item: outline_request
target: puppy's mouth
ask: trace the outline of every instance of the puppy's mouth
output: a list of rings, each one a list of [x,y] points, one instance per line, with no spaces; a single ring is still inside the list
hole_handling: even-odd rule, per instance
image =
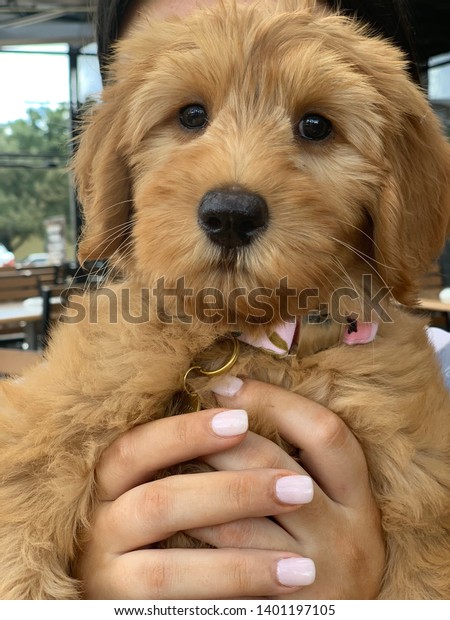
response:
[[[200,202],[198,210],[198,224],[208,239],[219,251],[220,260],[218,265],[221,269],[234,272],[247,247],[254,243],[264,232],[267,228],[269,223],[269,212],[266,201],[259,195],[238,187],[233,187],[208,191]]]

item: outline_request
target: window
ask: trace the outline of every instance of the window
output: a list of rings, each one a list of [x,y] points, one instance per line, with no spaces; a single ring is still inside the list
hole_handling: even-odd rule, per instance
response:
[[[73,190],[67,166],[71,151],[72,112],[101,89],[95,45],[73,50],[66,44],[43,45],[4,47],[0,49],[0,73],[2,77],[2,96],[0,100],[0,242],[14,253],[16,265],[39,256],[40,264],[46,262],[59,264],[74,259],[77,227]]]
[[[429,59],[429,69],[428,73],[429,89],[429,96],[434,108],[442,119],[447,128],[447,134],[450,139],[450,50],[449,53],[440,55]]]

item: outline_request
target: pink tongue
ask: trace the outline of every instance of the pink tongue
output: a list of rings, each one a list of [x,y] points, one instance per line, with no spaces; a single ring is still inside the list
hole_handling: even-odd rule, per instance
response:
[[[277,325],[270,334],[263,334],[256,337],[244,332],[237,338],[241,341],[281,357],[286,356],[291,348],[295,336],[296,326],[296,322],[282,322]],[[364,322],[355,321],[352,325],[352,329],[346,332],[343,337],[343,343],[349,345],[366,344],[372,342],[377,334],[378,326],[377,322],[364,323]]]
[[[282,356],[286,356],[291,348],[296,329],[296,322],[283,322],[278,324],[270,334],[264,334],[257,337],[253,337],[244,332],[240,335],[238,339],[257,348],[260,348],[277,355]]]

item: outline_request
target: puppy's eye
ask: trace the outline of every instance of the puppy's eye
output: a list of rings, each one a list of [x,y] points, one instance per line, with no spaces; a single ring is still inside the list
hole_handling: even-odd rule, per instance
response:
[[[315,114],[307,114],[299,121],[298,129],[300,137],[312,141],[320,141],[325,139],[332,133],[332,125],[330,121],[321,115]]]
[[[199,130],[204,128],[208,123],[208,118],[206,110],[202,105],[198,104],[191,104],[182,108],[179,113],[179,120],[182,126],[190,130]]]

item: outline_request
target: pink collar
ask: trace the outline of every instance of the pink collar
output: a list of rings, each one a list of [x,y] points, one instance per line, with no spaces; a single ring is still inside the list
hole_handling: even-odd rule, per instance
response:
[[[259,348],[277,357],[285,357],[292,353],[293,346],[298,339],[300,330],[305,328],[295,321],[290,322],[282,322],[276,325],[270,333],[256,336],[243,332],[238,337],[239,340],[257,348]],[[342,339],[343,344],[351,346],[371,343],[375,339],[378,329],[378,322],[363,322],[348,318]]]

